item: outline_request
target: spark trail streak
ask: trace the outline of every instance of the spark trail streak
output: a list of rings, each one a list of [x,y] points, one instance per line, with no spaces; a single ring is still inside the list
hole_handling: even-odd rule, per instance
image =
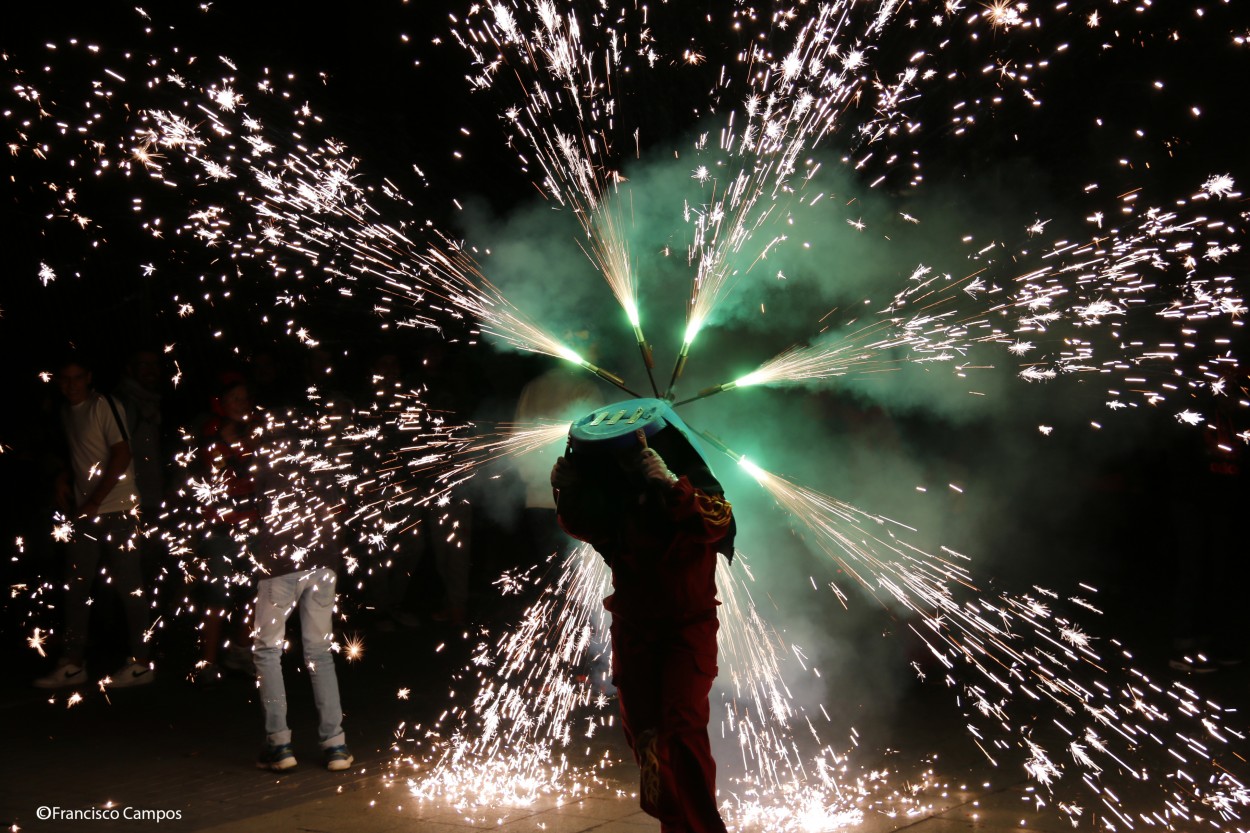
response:
[[[641,327],[638,289],[633,272],[626,232],[628,223],[623,213],[632,191],[622,185],[612,135],[613,100],[603,94],[602,76],[611,79],[618,71],[621,33],[615,28],[604,29],[605,13],[594,13],[590,33],[606,35],[608,43],[602,51],[588,50],[582,39],[583,29],[576,10],[560,13],[552,2],[539,7],[539,25],[522,32],[517,21],[528,18],[528,11],[502,1],[481,9],[476,28],[455,32],[479,72],[473,82],[478,87],[499,90],[501,77],[518,83],[503,114],[520,147],[528,147],[540,165],[542,190],[561,205],[570,208],[588,239],[590,260],[605,279],[629,320],[650,376],[653,360]],[[485,57],[478,44],[486,43],[499,51],[495,56]],[[521,153],[521,164],[528,170],[529,160]],[[558,86],[554,91],[544,85],[549,79]]]
[[[586,369],[635,397],[639,396],[627,387],[619,376],[597,367],[551,336],[505,299],[477,268],[471,258],[457,248],[452,255],[433,246],[420,260],[428,271],[440,277],[446,285],[453,288],[453,293],[449,300],[458,308],[468,311],[483,324],[484,329],[517,348],[544,354],[563,359]],[[400,284],[396,287],[401,291],[411,292],[411,288]]]
[[[896,313],[908,303],[902,292],[882,314],[889,317],[844,335],[829,336],[814,345],[790,347],[755,370],[733,381],[704,389],[694,396],[677,404],[681,405],[740,387],[817,382],[851,374],[877,373],[897,369],[907,362],[923,363],[949,361],[968,352],[975,340],[969,338],[966,324],[954,320],[955,309],[938,314],[928,309],[910,318],[899,317]]]

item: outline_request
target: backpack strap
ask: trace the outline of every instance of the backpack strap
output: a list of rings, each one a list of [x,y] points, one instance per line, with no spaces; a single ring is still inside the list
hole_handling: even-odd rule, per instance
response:
[[[129,443],[129,437],[124,422],[120,417],[118,410],[111,396],[107,394],[101,394],[109,406],[115,421],[125,442]]]

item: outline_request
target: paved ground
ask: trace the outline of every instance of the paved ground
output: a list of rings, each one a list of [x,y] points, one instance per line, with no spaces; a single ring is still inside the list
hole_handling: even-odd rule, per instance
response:
[[[416,801],[405,784],[421,771],[395,761],[396,727],[431,724],[447,706],[447,682],[466,657],[457,631],[428,625],[417,631],[366,634],[364,659],[339,665],[349,742],[358,760],[348,773],[329,773],[320,767],[312,734],[314,714],[306,680],[288,684],[299,768],[282,776],[254,768],[261,723],[251,681],[239,677],[205,690],[184,679],[193,658],[175,646],[190,643],[190,633],[166,632],[158,679],[152,686],[103,694],[89,690],[81,703],[70,706],[66,691],[50,695],[29,687],[39,662],[30,650],[15,656],[0,687],[0,717],[5,727],[5,764],[0,786],[0,820],[12,830],[45,831],[171,830],[243,833],[276,830],[366,833],[397,830],[442,832],[492,829],[520,833],[640,833],[658,830],[658,824],[641,813],[630,795],[633,764],[614,766],[608,782],[576,800],[541,800],[528,807],[455,808],[441,801]],[[1048,808],[1038,813],[1021,771],[995,771],[972,746],[946,691],[918,687],[898,702],[897,717],[879,737],[863,736],[859,766],[894,770],[854,832],[975,833],[1023,828],[1062,833],[1072,826]],[[67,810],[165,811],[178,816],[165,820],[39,820],[40,808]],[[1215,675],[1226,694],[1246,691],[1246,672]],[[627,755],[615,731],[601,741],[618,759]],[[928,779],[917,767],[931,753],[940,753]],[[400,688],[411,688],[407,700],[396,696]],[[107,666],[105,654],[93,671]]]

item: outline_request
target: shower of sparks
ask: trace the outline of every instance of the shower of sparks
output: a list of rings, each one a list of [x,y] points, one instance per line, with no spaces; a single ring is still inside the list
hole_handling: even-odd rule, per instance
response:
[[[557,567],[559,573],[512,631],[500,635],[494,644],[482,640],[454,688],[474,690],[472,703],[457,705],[444,716],[453,725],[431,727],[435,737],[443,738],[429,751],[415,749],[410,759],[419,772],[405,779],[411,793],[420,800],[439,799],[466,813],[482,813],[496,806],[528,806],[546,795],[577,797],[603,781],[596,770],[606,762],[591,760],[578,765],[572,752],[585,744],[584,726],[611,725],[612,717],[606,710],[605,646],[591,638],[604,633],[600,600],[606,593],[608,574],[597,555],[584,545]]]
[[[531,16],[530,10],[499,2],[472,9],[467,19],[479,27],[454,33],[469,54],[477,74],[471,80],[474,86],[499,92],[509,100],[500,108],[527,170],[529,156],[538,161],[536,176],[543,191],[572,214],[581,225],[589,244],[588,254],[609,285],[633,327],[639,326],[638,289],[634,278],[626,235],[628,202],[632,191],[621,182],[617,149],[612,142],[613,102],[600,91],[602,77],[615,75],[622,56],[615,38],[599,53],[582,42],[583,27],[575,9],[561,15],[553,5],[543,6],[533,27],[521,27],[517,21]],[[493,48],[497,54],[485,55],[484,48]]]
[[[553,567],[557,576],[525,612],[519,625],[492,642],[480,641],[469,664],[453,682],[453,689],[474,691],[472,703],[457,704],[423,737],[400,737],[405,765],[387,777],[403,780],[414,798],[447,803],[469,818],[487,819],[498,806],[526,807],[550,795],[573,800],[604,784],[604,768],[614,762],[586,746],[601,729],[612,729],[616,718],[610,699],[605,614],[600,600],[609,592],[610,575],[601,558],[584,543]],[[713,715],[719,715],[721,735],[735,739],[745,775],[735,780],[725,801],[745,824],[765,824],[769,829],[822,830],[848,826],[885,807],[920,807],[922,798],[882,794],[885,773],[851,775],[846,755],[822,743],[814,757],[798,754],[794,732],[800,728],[819,739],[815,726],[828,719],[807,713],[783,681],[782,669],[789,647],[756,610],[742,566],[732,569],[721,563],[716,574],[724,605],[719,643],[722,660],[721,682],[713,692]],[[790,797],[783,805],[760,801],[761,796],[780,793]]]
[[[1000,342],[1016,356],[1031,344],[1030,361],[1018,371],[1026,381],[1054,380],[1067,373],[1095,370],[1112,378],[1111,403],[1131,394],[1152,406],[1184,394],[1183,390],[1237,373],[1228,328],[1239,327],[1244,305],[1219,262],[1239,250],[1235,208],[1217,214],[1239,194],[1232,174],[1212,175],[1182,209],[1139,207],[1136,193],[1126,194],[1117,214],[1137,227],[1103,230],[1086,244],[1061,239],[1050,247],[1012,253],[1011,263],[1038,262],[1038,269],[1003,275],[993,247],[981,253],[991,280],[944,282],[962,286],[972,307],[912,319],[901,338],[923,337],[958,349],[968,341]],[[437,317],[474,318],[484,331],[509,344],[595,369],[507,299],[486,277],[466,246],[431,228],[380,222],[389,213],[377,198],[407,204],[394,188],[363,186],[345,146],[329,139],[312,151],[260,137],[273,131],[240,100],[234,108],[199,108],[193,118],[208,116],[210,129],[177,112],[156,108],[144,110],[143,123],[122,145],[146,149],[148,174],[166,184],[189,172],[195,181],[244,172],[260,187],[257,193],[239,192],[243,205],[217,204],[190,211],[188,233],[212,246],[229,245],[235,259],[269,261],[280,273],[279,253],[308,257],[345,293],[363,279],[408,302],[408,311],[378,308],[410,326],[438,327]],[[853,42],[854,13],[837,19],[827,7],[802,27],[785,59],[754,56],[772,68],[748,84],[771,84],[768,95],[747,94],[743,129],[724,128],[720,151],[700,140],[696,154],[720,154],[708,170],[735,172],[734,185],[713,198],[711,214],[737,217],[733,221],[696,219],[691,259],[696,275],[684,340],[687,348],[730,288],[728,263],[746,242],[762,237],[765,252],[785,237],[769,230],[782,218],[767,219],[784,202],[803,201],[797,158],[838,127],[838,113],[861,80],[847,80],[840,43]],[[481,18],[484,29],[463,42],[494,43],[500,55],[487,61],[470,48],[487,84],[498,75],[525,79],[527,116],[519,119],[532,147],[563,148],[547,155],[543,181],[554,196],[577,195],[572,213],[579,218],[613,216],[612,229],[625,222],[621,212],[605,214],[599,200],[610,188],[595,172],[617,169],[623,160],[604,123],[613,107],[599,83],[597,55],[608,75],[627,69],[618,50],[597,51],[582,42],[592,28],[550,10],[540,16],[544,47],[536,53],[521,49],[525,5],[496,3]],[[739,381],[739,385],[822,378],[842,372],[843,349],[833,341],[788,352]],[[880,91],[885,102],[872,122],[858,126],[862,135],[879,138],[918,84],[937,75],[932,69],[904,74]],[[525,126],[558,122],[564,97],[575,102],[578,142],[563,142]],[[1177,338],[1164,340],[1135,337],[1159,319],[1176,323]],[[1198,325],[1213,335],[1204,361],[1186,346]],[[638,321],[637,291],[617,292],[632,324]],[[225,230],[244,222],[265,233],[234,241]],[[858,24],[870,39],[878,36],[889,18],[877,16]],[[954,358],[959,353],[939,348],[909,357],[915,362]],[[206,83],[202,94],[212,103],[235,82]],[[898,297],[948,288],[932,277]],[[604,275],[628,274],[628,269],[612,269],[592,255]],[[523,65],[525,71],[498,73],[500,62]],[[553,77],[564,90],[559,96],[542,85]],[[1182,359],[1181,379],[1162,379]],[[1038,220],[1027,231],[1038,235],[1051,220]],[[1171,269],[1177,279],[1164,281],[1157,271]],[[306,327],[291,331],[311,344]],[[899,346],[888,338],[874,348]],[[616,29],[601,33],[609,44]],[[1000,26],[1002,10],[989,16]],[[577,147],[594,153],[593,164]],[[1143,374],[1158,382],[1144,387]],[[1072,338],[1072,328],[1090,331]]]
[[[644,20],[614,19],[601,12],[588,12],[590,26],[576,9],[513,1],[474,8],[456,34],[478,71],[473,85],[495,91],[508,102],[501,108],[522,152],[522,168],[529,171],[531,154],[539,160],[538,184],[558,203],[570,207],[592,242],[592,257],[636,325],[638,295],[620,228],[622,202],[635,198],[631,189],[618,183],[628,142],[615,140],[619,106],[604,78],[623,84],[638,58],[651,67],[659,57],[646,34],[645,10],[633,12]],[[867,78],[861,71],[862,49],[843,51],[844,44],[868,42],[879,36],[896,10],[892,5],[870,15],[859,14],[848,4],[824,4],[790,30],[791,17],[780,11],[773,23],[789,31],[785,56],[761,49],[739,57],[760,71],[747,74],[742,108],[729,108],[716,144],[700,137],[694,152],[709,161],[695,167],[702,194],[686,204],[685,216],[692,229],[686,260],[694,272],[683,345],[688,347],[735,284],[762,256],[748,244],[795,199],[795,190],[820,167],[804,155],[840,126],[840,117],[861,92]],[[918,79],[935,74],[909,71],[882,87],[881,106],[871,122],[859,126],[864,135],[875,135],[899,115],[899,106]],[[730,12],[735,28],[754,21],[756,10],[736,7]],[[644,33],[634,51],[622,49],[635,25]],[[765,230],[765,253],[785,236]],[[713,89],[713,102],[723,93]]]
[[[920,363],[950,361],[967,353],[970,343],[963,340],[967,332],[959,325],[949,323],[950,313],[932,314],[926,312],[908,319],[893,317],[850,333],[826,338],[814,345],[789,348],[748,374],[729,384],[735,387],[810,382],[857,373],[875,373],[897,368],[906,362]],[[888,314],[896,311],[902,302],[898,298]]]
[[[352,529],[371,557],[386,548],[397,535],[413,532],[417,508],[440,505],[449,492],[468,477],[469,461],[460,459],[468,442],[466,429],[425,406],[416,392],[381,391],[375,406],[350,409],[328,400],[311,403],[297,412],[260,412],[252,426],[253,453],[264,462],[271,482],[264,493],[268,514],[263,520],[264,529],[294,563],[343,528]],[[194,559],[194,542],[206,532],[205,520],[230,510],[232,498],[224,482],[225,472],[214,468],[206,480],[188,478],[188,496],[193,497],[193,511],[164,518],[170,551],[187,553],[183,571],[200,572],[208,568]],[[186,437],[187,450],[178,456],[179,465],[192,470],[201,465],[201,453],[194,437]],[[252,566],[245,555],[234,580],[245,585]],[[231,534],[243,544],[259,530],[242,525]],[[348,555],[349,569],[359,564],[354,556]],[[493,458],[471,458],[478,465]]]
[[[1238,231],[1237,217],[1202,199],[1208,187],[1165,208],[1137,201],[1135,193],[1123,196],[1118,212],[1124,225],[1101,230],[1088,240],[1057,240],[1040,248],[1025,242],[1021,251],[979,256],[993,277],[987,299],[992,305],[981,320],[966,325],[976,340],[1006,344],[1011,354],[1029,358],[1018,374],[1027,381],[1044,381],[1075,373],[1099,373],[1108,379],[1108,404],[1113,408],[1147,405],[1182,407],[1196,396],[1210,398],[1245,373],[1234,350],[1247,308],[1235,275],[1223,261],[1241,248],[1230,236]],[[1026,272],[1005,272],[1023,262],[1034,264]]]
[[[969,727],[975,738],[993,740],[985,755],[994,762],[993,751],[1016,749],[1026,753],[1025,772],[1049,791],[1063,778],[1081,785],[1116,818],[1125,819],[1132,810],[1121,801],[1112,773],[1132,781],[1152,780],[1161,792],[1152,813],[1171,824],[1236,822],[1250,803],[1248,787],[1224,764],[1244,757],[1245,732],[1231,721],[1237,712],[1203,697],[1184,684],[1156,682],[1133,666],[1133,657],[1117,640],[1109,640],[1109,652],[1100,652],[1091,634],[1055,611],[1058,594],[1036,587],[1037,597],[1003,594],[997,599],[975,596],[961,602],[961,589],[972,590],[967,571],[951,551],[939,558],[907,544],[889,531],[890,522],[778,477],[743,457],[738,462],[797,520],[811,532],[814,544],[880,599],[900,604],[915,619],[909,626],[938,662],[961,707],[974,710],[987,724]],[[1046,744],[1067,743],[1074,768],[1054,761]],[[1180,767],[1161,771],[1151,764],[1161,752]],[[1045,703],[1057,709],[1048,726],[1037,715]],[[1096,609],[1079,595],[1068,600],[1079,608]]]

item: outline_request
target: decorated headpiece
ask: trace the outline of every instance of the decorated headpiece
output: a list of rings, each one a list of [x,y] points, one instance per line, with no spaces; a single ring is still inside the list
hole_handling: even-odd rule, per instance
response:
[[[637,432],[642,431],[648,442],[661,431],[670,426],[677,430],[693,448],[703,456],[691,431],[676,413],[668,399],[640,398],[616,402],[596,409],[572,422],[569,433],[570,446],[574,451],[591,452],[625,450],[640,447]]]
[[[644,447],[637,433],[641,431],[647,445],[659,453],[673,473],[688,477],[693,486],[709,494],[725,494],[701,450],[695,435],[676,413],[672,404],[667,399],[639,398],[614,403],[596,409],[574,421],[569,429],[569,446],[575,454],[593,457]],[[732,560],[736,523],[731,520],[731,530],[719,544],[717,549]]]

